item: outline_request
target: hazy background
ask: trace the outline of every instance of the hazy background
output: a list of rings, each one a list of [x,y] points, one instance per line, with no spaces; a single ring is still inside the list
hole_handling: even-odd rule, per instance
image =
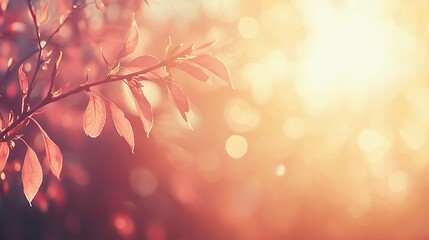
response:
[[[22,156],[18,145],[1,184],[3,191],[0,200],[0,237],[7,239],[147,239],[151,240],[234,239],[429,239],[429,177],[429,149],[428,145],[429,107],[428,64],[429,48],[429,2],[422,0],[268,0],[149,0],[149,6],[139,1],[106,1],[107,11],[103,14],[92,5],[62,29],[54,42],[55,49],[64,49],[63,63],[60,76],[66,88],[83,83],[86,69],[90,68],[90,80],[100,79],[107,73],[100,61],[99,45],[103,46],[107,58],[112,61],[121,48],[133,11],[140,30],[140,40],[138,50],[126,59],[148,54],[162,57],[170,35],[174,43],[197,44],[217,40],[211,51],[228,65],[236,91],[214,76],[211,84],[207,85],[179,72],[174,75],[189,97],[191,103],[190,124],[194,127],[192,132],[167,97],[165,89],[149,82],[144,89],[155,110],[155,124],[151,136],[147,139],[129,97],[119,83],[100,90],[125,110],[133,123],[137,143],[135,154],[131,154],[125,141],[117,135],[110,119],[99,139],[85,138],[82,128],[82,113],[88,98],[83,94],[51,106],[39,118],[63,151],[65,163],[61,183],[48,172],[33,208],[29,207],[22,192],[19,169]],[[10,1],[7,12],[1,17],[0,68],[3,74],[9,56],[22,56],[33,38],[29,32],[33,30],[23,8],[23,0]],[[71,2],[51,0],[51,14],[47,26],[43,29],[48,34]],[[35,135],[33,143],[43,155],[43,142]]]

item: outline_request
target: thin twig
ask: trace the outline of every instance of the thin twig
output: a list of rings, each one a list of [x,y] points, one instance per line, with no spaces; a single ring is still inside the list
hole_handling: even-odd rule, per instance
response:
[[[84,84],[78,87],[58,96],[53,97],[50,95],[45,98],[37,105],[28,111],[26,111],[19,116],[19,118],[6,128],[0,133],[0,141],[7,141],[14,137],[7,134],[12,131],[16,127],[30,117],[36,112],[45,106],[52,103],[57,102],[67,97],[86,91],[90,90],[91,87],[114,82],[130,79],[139,75],[141,75],[165,66],[169,63],[165,60],[153,66],[140,71],[124,75],[110,76],[102,80],[90,83]]]
[[[37,75],[40,69],[42,61],[41,60],[43,48],[42,49],[40,34],[39,26],[37,22],[37,18],[33,8],[31,4],[31,0],[27,0],[27,3],[32,20],[35,28],[38,46],[38,54],[36,67],[32,77],[29,83],[28,93],[24,96],[23,106],[22,107],[21,113],[25,112],[29,103],[31,93],[35,85]]]

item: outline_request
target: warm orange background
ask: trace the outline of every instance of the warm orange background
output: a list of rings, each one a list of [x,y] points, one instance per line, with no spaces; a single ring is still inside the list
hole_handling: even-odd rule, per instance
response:
[[[86,9],[80,22],[73,22],[62,29],[57,39],[58,47],[64,49],[61,78],[67,88],[84,82],[87,67],[92,80],[100,79],[105,73],[98,50],[102,44],[107,58],[112,60],[122,46],[131,15],[135,13],[140,32],[139,48],[127,60],[147,53],[161,58],[169,35],[174,43],[197,44],[217,40],[211,51],[228,65],[236,91],[214,76],[209,86],[179,72],[173,74],[188,95],[191,103],[190,123],[195,131],[190,130],[166,95],[165,89],[147,82],[144,89],[155,110],[155,123],[150,139],[146,138],[126,91],[118,84],[100,90],[125,109],[132,121],[136,135],[136,154],[132,156],[125,142],[117,135],[110,120],[99,140],[84,138],[81,119],[87,98],[83,94],[46,109],[43,123],[64,152],[65,164],[62,182],[47,176],[34,209],[28,210],[19,184],[19,176],[9,177],[13,194],[3,195],[0,202],[2,231],[5,237],[26,238],[39,235],[41,239],[247,239],[429,239],[429,147],[428,142],[429,108],[428,64],[429,52],[429,2],[397,0],[251,0],[149,0],[149,6],[138,1],[106,3],[108,11],[103,15],[93,5]],[[29,23],[24,14],[20,16],[6,16],[2,25],[17,35],[4,35],[0,41],[1,68],[5,69],[7,58],[23,54],[16,48],[26,44],[17,40],[32,38],[19,31],[20,24],[7,28],[15,22]],[[50,24],[54,25],[68,5],[66,1],[51,8]],[[20,12],[19,1],[13,1],[7,10]],[[43,149],[40,138],[35,137],[34,143]],[[79,44],[72,44],[75,37],[81,39]],[[19,166],[20,154],[15,155]]]

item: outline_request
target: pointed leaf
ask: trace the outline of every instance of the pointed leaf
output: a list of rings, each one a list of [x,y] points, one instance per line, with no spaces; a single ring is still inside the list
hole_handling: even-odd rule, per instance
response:
[[[207,54],[203,54],[191,59],[189,59],[189,60],[197,64],[210,71],[228,83],[234,88],[230,78],[229,71],[224,62],[223,62],[219,59],[216,57]]]
[[[216,41],[212,41],[207,43],[206,43],[196,48],[195,51],[203,50],[203,49],[211,47],[215,42]]]
[[[160,60],[155,57],[148,55],[146,56],[141,56],[136,58],[129,62],[126,66],[126,68],[132,71],[141,71],[155,66],[161,62]],[[160,67],[144,74],[148,79],[158,78],[162,78],[168,76],[168,73],[165,67]]]
[[[124,46],[119,54],[118,59],[122,58],[130,54],[136,49],[138,42],[139,39],[138,26],[133,16],[133,22],[132,20],[131,26],[129,30],[128,35],[126,42]]]
[[[8,60],[7,65],[8,68],[10,68],[12,64],[13,60],[13,59],[11,56]]]
[[[176,107],[179,111],[185,121],[189,121],[187,119],[186,113],[188,113],[190,109],[189,105],[189,101],[188,98],[181,88],[176,84],[172,82],[168,82],[167,85],[169,93],[169,95],[171,99],[174,103]]]
[[[121,109],[114,105],[114,104],[111,103],[109,104],[114,125],[119,135],[124,138],[130,147],[132,152],[134,153],[134,146],[135,144],[134,139],[134,135],[132,127],[128,119],[124,117],[124,113]]]
[[[105,12],[106,10],[106,8],[104,2],[101,0],[96,0],[95,2],[97,9],[98,9],[102,12]]]
[[[100,135],[104,126],[106,119],[106,108],[103,99],[98,96],[94,95],[92,95],[89,100],[88,106],[87,107],[84,113],[83,120],[83,128],[85,133],[89,136],[93,138],[95,138]]]
[[[209,76],[202,70],[201,69],[190,64],[186,62],[181,62],[183,63],[175,63],[171,66],[173,67],[181,70],[189,74],[196,79],[205,82],[209,80]]]
[[[2,129],[6,128],[6,123],[3,116],[2,112],[0,110],[0,130],[4,130]]]
[[[32,150],[28,145],[22,169],[22,174],[23,190],[26,197],[31,207],[32,205],[31,203],[38,191],[42,183],[43,178],[43,174],[41,165],[36,154],[33,149]]]
[[[23,65],[22,63],[18,69],[18,76],[21,89],[22,93],[25,94],[27,93],[28,89],[28,80],[24,71],[23,70]]]
[[[143,89],[138,89],[132,88],[130,87],[132,94],[133,95],[135,104],[138,111],[139,116],[143,124],[144,129],[148,137],[151,130],[153,126],[153,120],[154,122],[152,108],[149,103],[142,90]]]
[[[8,159],[10,150],[7,142],[0,142],[0,172],[2,172],[6,164],[7,160]]]
[[[59,55],[55,64],[55,68],[58,69],[62,59],[63,54],[61,50],[59,54]]]
[[[179,52],[179,50],[183,47],[184,43],[181,43],[177,45],[171,48],[170,46],[169,50],[167,54],[166,57],[167,58],[168,58],[172,57]]]
[[[49,6],[47,2],[44,6],[42,11],[39,15],[37,19],[37,23],[39,27],[40,26],[47,21],[49,14]]]
[[[42,137],[44,141],[45,149],[47,157],[50,163],[50,168],[52,173],[60,180],[60,176],[63,164],[63,157],[61,152],[59,148],[51,139],[48,135],[40,125],[40,124],[33,119],[33,120],[39,128],[42,134]]]
[[[146,69],[150,67],[152,67],[160,63],[160,60],[153,56],[147,55],[145,56],[141,56],[134,59],[129,62],[126,66],[126,68],[136,70],[141,70]]]
[[[71,10],[67,10],[60,16],[59,21],[60,25],[64,24],[66,20],[67,20],[70,15],[72,11]]]
[[[3,11],[5,11],[7,7],[9,0],[0,0],[0,9]]]

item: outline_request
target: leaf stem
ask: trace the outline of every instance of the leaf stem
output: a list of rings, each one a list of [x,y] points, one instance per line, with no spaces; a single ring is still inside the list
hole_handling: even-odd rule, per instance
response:
[[[92,87],[109,83],[116,82],[129,79],[136,76],[147,73],[154,70],[167,65],[169,63],[165,60],[153,66],[140,71],[124,75],[109,76],[102,80],[90,83],[87,83],[73,89],[65,93],[55,97],[53,97],[50,95],[46,97],[34,107],[29,110],[22,113],[13,123],[3,130],[0,134],[0,142],[4,142],[9,140],[14,137],[7,134],[12,131],[16,127],[30,117],[36,112],[45,106],[52,103],[57,102],[72,95],[74,95],[86,91]]]

